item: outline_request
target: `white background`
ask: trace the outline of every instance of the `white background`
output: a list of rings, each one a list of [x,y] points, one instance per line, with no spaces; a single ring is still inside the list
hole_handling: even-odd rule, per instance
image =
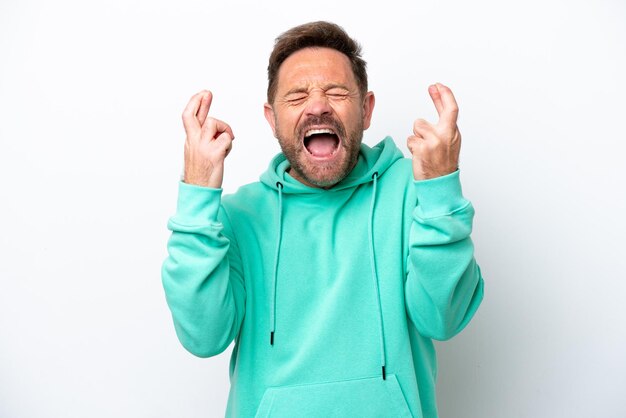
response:
[[[205,87],[215,94],[212,114],[232,124],[237,140],[227,163],[225,191],[256,180],[278,148],[263,117],[267,61],[275,36],[294,25],[317,19],[336,21],[363,44],[372,89],[378,96],[372,125],[364,141],[371,145],[390,133],[403,149],[415,117],[436,118],[427,93],[427,85],[438,80],[452,86],[461,108],[459,124],[463,135],[462,176],[465,193],[478,210],[473,235],[486,282],[486,299],[471,325],[455,339],[438,345],[440,362],[439,399],[441,417],[626,417],[626,279],[624,147],[626,4],[620,0],[503,2],[494,0],[405,2],[386,0],[371,6],[360,2],[239,2],[124,0],[93,2],[74,0],[0,0],[0,418],[47,417],[222,417],[228,390],[228,352],[211,359],[194,359],[177,342],[161,286],[159,269],[166,254],[166,219],[174,213],[177,183],[182,166],[183,133],[180,115],[190,95]]]

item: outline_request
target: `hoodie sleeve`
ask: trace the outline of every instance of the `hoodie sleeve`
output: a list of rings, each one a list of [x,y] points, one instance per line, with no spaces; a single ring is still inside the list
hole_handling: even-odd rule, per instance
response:
[[[478,266],[474,258],[474,248],[470,236],[474,211],[471,203],[464,198],[462,194],[458,171],[438,178],[414,182],[418,202],[412,214],[409,247],[408,272],[405,287],[405,302],[409,316],[421,335],[438,340],[446,340],[460,332],[469,322],[480,305],[483,295],[483,280]]]
[[[168,227],[172,233],[167,245],[168,255],[162,266],[162,280],[168,305],[171,311],[177,335],[183,346],[194,355],[201,357],[209,357],[223,352],[238,334],[244,312],[245,291],[238,249],[235,241],[228,238],[224,233],[225,225],[218,221],[222,190],[189,185],[180,181],[177,210],[176,214],[168,221]]]

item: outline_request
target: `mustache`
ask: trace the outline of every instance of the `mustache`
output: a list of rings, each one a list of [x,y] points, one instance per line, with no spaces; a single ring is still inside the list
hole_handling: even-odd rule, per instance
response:
[[[345,129],[342,123],[330,115],[323,115],[319,116],[312,116],[308,118],[298,127],[297,132],[298,138],[304,138],[305,132],[315,126],[323,125],[331,127],[340,138],[346,138]]]

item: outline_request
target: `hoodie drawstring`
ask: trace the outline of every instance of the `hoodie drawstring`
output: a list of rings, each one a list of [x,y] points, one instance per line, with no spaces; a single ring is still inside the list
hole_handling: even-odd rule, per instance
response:
[[[379,282],[376,266],[374,249],[373,232],[374,212],[377,194],[377,187],[378,171],[372,175],[373,185],[368,227],[369,248],[373,281],[376,297],[376,305],[378,314],[379,332],[380,349],[382,373],[382,378],[386,381],[386,353],[381,300]],[[276,322],[276,296],[278,273],[278,266],[281,242],[282,238],[282,202],[283,184],[279,182],[276,183],[278,194],[278,219],[277,217],[278,229],[274,263],[273,280],[271,292],[270,311],[270,344],[274,345],[274,337]]]
[[[278,230],[274,263],[273,281],[271,293],[270,322],[270,344],[274,345],[274,337],[276,322],[276,291],[277,287],[278,265],[282,234],[282,196],[283,184],[279,182],[276,182],[278,193]]]
[[[384,329],[383,325],[382,308],[380,293],[380,289],[376,266],[374,249],[373,234],[374,211],[377,193],[377,186],[378,172],[375,172],[372,176],[373,183],[371,204],[370,211],[370,217],[368,227],[369,244],[372,273],[372,277],[374,284],[377,302],[376,304],[378,312],[379,326],[380,352],[381,356],[382,376],[383,380],[386,380],[386,373],[385,369],[386,361],[386,355]]]

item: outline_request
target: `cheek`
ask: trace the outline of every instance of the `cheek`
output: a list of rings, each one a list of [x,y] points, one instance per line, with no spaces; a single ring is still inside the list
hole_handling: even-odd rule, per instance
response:
[[[349,103],[347,103],[339,109],[336,110],[341,113],[346,120],[355,121],[361,119],[363,114],[363,110],[361,106],[358,102],[352,101]]]
[[[358,109],[351,109],[343,115],[342,119],[347,128],[353,128],[362,125],[363,121],[363,113]]]
[[[299,119],[297,112],[289,111],[283,111],[278,115],[277,122],[281,127],[283,129],[291,129],[296,126]]]

